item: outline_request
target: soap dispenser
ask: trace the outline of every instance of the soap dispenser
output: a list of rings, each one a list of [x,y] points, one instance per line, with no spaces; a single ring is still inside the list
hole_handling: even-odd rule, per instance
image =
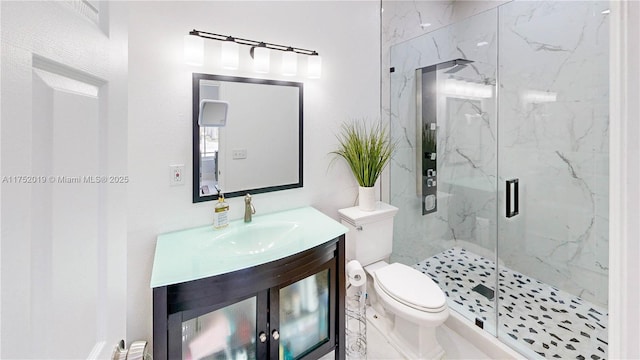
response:
[[[219,188],[217,188],[218,194],[218,202],[215,207],[214,212],[214,229],[221,229],[227,226],[229,222],[228,214],[229,210],[229,205],[225,201],[224,196],[221,192]]]

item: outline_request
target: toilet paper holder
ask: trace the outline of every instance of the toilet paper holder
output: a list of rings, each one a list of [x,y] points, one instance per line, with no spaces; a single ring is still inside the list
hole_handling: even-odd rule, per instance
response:
[[[355,260],[352,260],[347,263],[346,269],[347,281],[347,286],[349,287],[351,286],[358,287],[362,286],[366,284],[366,275],[363,268],[359,262]]]

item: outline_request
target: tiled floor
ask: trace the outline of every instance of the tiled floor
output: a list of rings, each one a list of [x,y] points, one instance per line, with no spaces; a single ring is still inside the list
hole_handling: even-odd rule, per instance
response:
[[[521,352],[530,357],[537,355],[547,358],[600,359],[607,357],[607,310],[594,305],[580,298],[507,268],[501,267],[499,278],[499,333],[503,341],[508,341]],[[495,318],[494,301],[471,289],[481,284],[495,291],[495,266],[494,262],[459,247],[455,247],[418,263],[414,267],[431,277],[447,294],[449,307],[472,319],[481,318],[486,323],[485,328],[490,327]]]

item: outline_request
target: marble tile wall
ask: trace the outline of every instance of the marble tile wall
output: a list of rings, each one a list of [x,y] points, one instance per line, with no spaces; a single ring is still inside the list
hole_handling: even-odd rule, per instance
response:
[[[512,268],[600,305],[607,305],[608,247],[608,101],[609,80],[608,75],[608,15],[601,13],[609,7],[607,1],[547,2],[516,1],[500,7],[499,35],[500,39],[499,62],[500,95],[499,100],[499,147],[500,183],[512,177],[519,177],[521,186],[521,216],[499,222],[499,256]]]
[[[607,2],[461,2],[383,1],[383,62],[383,69],[395,68],[394,73],[382,72],[383,114],[389,118],[392,136],[399,142],[399,149],[390,166],[389,202],[400,208],[394,231],[394,260],[412,265],[455,244],[495,260],[496,238],[499,244],[499,259],[513,269],[601,305],[607,303],[608,228],[608,24],[604,13]],[[458,78],[485,84],[497,83],[491,98],[444,97],[439,102],[438,146],[439,212],[422,217],[420,209],[421,202],[416,193],[415,144],[415,69],[459,57],[475,60],[471,66],[453,75]],[[513,177],[520,178],[520,215],[509,220],[504,217],[504,181]],[[495,7],[466,19],[461,18]],[[450,76],[440,73],[439,81]]]
[[[391,74],[389,70],[391,66],[390,59],[390,54],[392,46],[435,30],[452,23],[454,6],[452,1],[445,0],[401,1],[381,0],[381,7],[381,44],[381,121],[386,124],[390,124],[390,84]],[[389,202],[390,186],[390,169],[382,173],[382,201]]]
[[[381,81],[382,85],[382,115],[384,121],[388,121],[390,114],[390,95],[389,91],[390,77],[390,49],[395,45],[431,32],[453,23],[494,8],[512,0],[459,0],[455,1],[449,0],[381,0],[382,11],[382,67]]]

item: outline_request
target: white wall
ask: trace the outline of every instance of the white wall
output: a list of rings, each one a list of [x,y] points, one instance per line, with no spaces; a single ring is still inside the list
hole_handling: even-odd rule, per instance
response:
[[[151,290],[149,286],[156,236],[164,232],[212,223],[213,203],[191,204],[191,72],[195,72],[258,77],[249,71],[248,55],[242,55],[240,71],[222,71],[213,64],[196,69],[182,64],[182,37],[194,28],[201,30],[317,50],[323,58],[322,79],[286,78],[273,73],[264,77],[304,82],[304,188],[256,195],[254,201],[258,215],[283,209],[311,205],[337,219],[337,209],[353,205],[357,192],[357,184],[345,165],[339,161],[329,168],[336,142],[334,135],[342,121],[358,117],[376,121],[379,116],[379,3],[375,1],[333,2],[318,1],[270,2],[133,2],[130,7],[129,51],[129,175],[131,180],[128,197],[128,339],[151,339],[152,319]],[[185,186],[169,187],[169,164],[185,164]],[[232,219],[243,217],[243,207],[241,198],[229,199]],[[217,54],[212,43],[205,55],[208,59]],[[248,52],[248,47],[242,47],[240,52]]]

